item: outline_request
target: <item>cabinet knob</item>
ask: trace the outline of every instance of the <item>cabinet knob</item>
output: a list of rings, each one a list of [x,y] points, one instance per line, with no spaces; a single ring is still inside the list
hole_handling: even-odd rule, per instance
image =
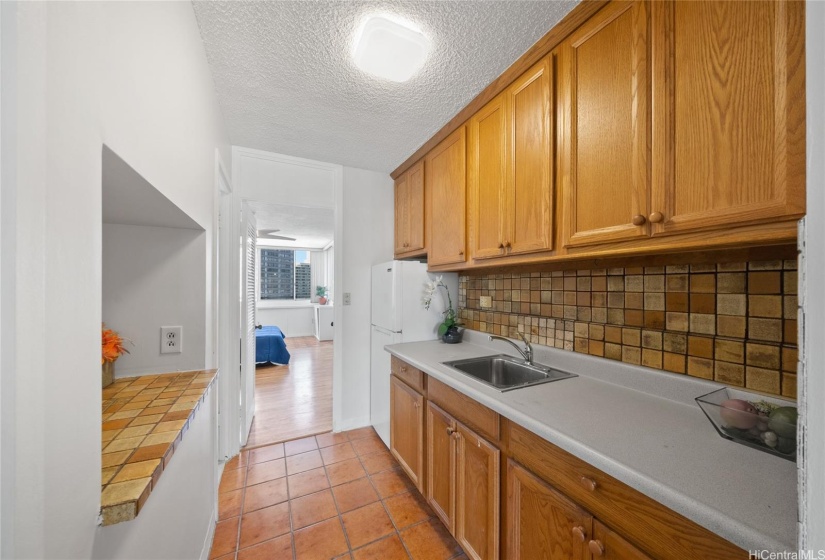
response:
[[[500,243],[498,247],[500,250],[504,248],[504,247],[503,243]]]
[[[588,544],[589,550],[593,556],[599,557],[604,554],[604,546],[601,541],[597,540],[590,540]]]
[[[506,241],[505,244],[505,248],[509,250],[511,247],[511,243],[508,241]]]
[[[404,373],[407,371],[407,367],[405,366],[401,366],[400,369],[401,372]]]
[[[640,226],[645,224],[646,220],[646,218],[642,215],[637,215],[632,218],[632,224],[636,226]]]
[[[579,542],[585,542],[586,537],[583,526],[574,526],[572,529],[572,533],[575,538],[579,540]]]
[[[416,408],[420,408],[420,403],[416,401],[415,403],[414,401],[414,407]]]
[[[581,484],[587,489],[591,491],[595,491],[597,485],[596,481],[590,478],[583,476],[582,476],[580,480]]]
[[[459,256],[463,256],[464,255],[464,251],[462,250],[461,249],[458,253]]]
[[[455,431],[456,430],[451,427],[447,427],[446,430],[447,434],[451,436],[454,434]]]
[[[653,212],[649,217],[649,221],[652,223],[661,223],[664,219],[664,215],[660,212]]]

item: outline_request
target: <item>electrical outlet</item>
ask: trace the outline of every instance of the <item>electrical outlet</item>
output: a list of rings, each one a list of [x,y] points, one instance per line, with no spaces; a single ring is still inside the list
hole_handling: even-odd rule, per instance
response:
[[[348,306],[346,305],[351,305],[351,293],[345,292],[347,293],[343,293],[343,305]]]
[[[161,354],[182,353],[182,326],[167,326],[165,327],[161,327],[161,345],[160,352]]]
[[[492,306],[492,301],[491,296],[480,296],[480,303],[479,303],[481,308],[491,308]]]

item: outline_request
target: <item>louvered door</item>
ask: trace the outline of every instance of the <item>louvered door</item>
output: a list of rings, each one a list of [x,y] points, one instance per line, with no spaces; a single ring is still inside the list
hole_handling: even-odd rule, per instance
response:
[[[255,217],[252,210],[244,204],[242,224],[243,237],[242,242],[242,260],[244,264],[243,287],[241,306],[241,315],[243,319],[243,327],[240,375],[241,399],[241,443],[245,446],[255,411],[255,396],[256,312],[256,248],[257,230]]]

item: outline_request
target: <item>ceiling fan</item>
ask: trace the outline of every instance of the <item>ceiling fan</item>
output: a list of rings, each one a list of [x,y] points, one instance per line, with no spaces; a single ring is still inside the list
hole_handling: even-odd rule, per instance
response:
[[[279,229],[265,229],[263,230],[258,230],[258,237],[261,238],[267,237],[269,238],[283,240],[294,241],[297,239],[291,237],[280,235],[276,235],[277,232],[282,231]]]

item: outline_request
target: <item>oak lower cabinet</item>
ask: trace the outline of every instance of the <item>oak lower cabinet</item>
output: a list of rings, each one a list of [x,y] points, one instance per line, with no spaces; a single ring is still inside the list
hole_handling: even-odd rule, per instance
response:
[[[499,535],[500,453],[498,449],[433,403],[427,401],[427,500],[470,558],[496,560],[499,556]]]
[[[424,397],[393,375],[391,379],[390,392],[390,451],[408,475],[419,491],[423,491],[424,473]]]
[[[597,520],[593,521],[593,533],[592,537],[588,543],[588,548],[593,559],[616,560],[651,560],[651,558],[626,540],[619,534],[613,531]]]

